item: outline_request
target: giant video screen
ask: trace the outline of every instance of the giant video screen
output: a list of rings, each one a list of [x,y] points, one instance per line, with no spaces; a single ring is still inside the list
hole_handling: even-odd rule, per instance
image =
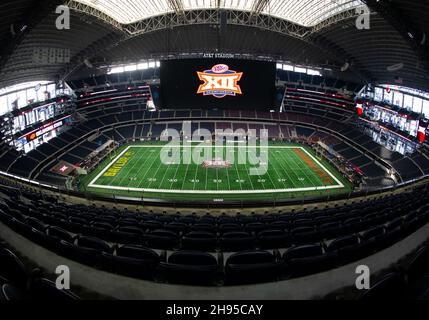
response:
[[[259,61],[228,59],[182,59],[161,61],[161,98],[163,108],[178,109],[217,109],[225,109],[229,108],[245,110],[250,109],[261,109],[268,110],[273,108],[275,101],[275,82],[276,74],[275,63]]]

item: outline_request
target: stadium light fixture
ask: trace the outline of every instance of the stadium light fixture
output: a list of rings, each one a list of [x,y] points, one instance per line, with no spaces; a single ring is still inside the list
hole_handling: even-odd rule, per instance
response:
[[[140,70],[144,70],[149,69],[149,65],[148,62],[143,62],[145,63],[140,63],[137,65],[137,69]]]
[[[299,67],[295,67],[294,70],[295,72],[302,73],[307,73],[307,69],[305,68]]]
[[[124,67],[115,67],[111,69],[108,73],[109,74],[121,73],[124,72]]]
[[[128,65],[124,67],[124,71],[127,72],[136,71],[137,69],[137,65],[133,64],[132,65]]]
[[[317,70],[309,69],[307,69],[307,74],[310,75],[318,76],[322,76],[321,72]]]
[[[147,61],[143,62],[124,65],[114,65],[109,67],[111,71],[108,71],[108,74],[114,74],[118,73],[131,72],[139,70],[146,70],[152,68],[160,67],[160,61],[156,60],[157,61]]]

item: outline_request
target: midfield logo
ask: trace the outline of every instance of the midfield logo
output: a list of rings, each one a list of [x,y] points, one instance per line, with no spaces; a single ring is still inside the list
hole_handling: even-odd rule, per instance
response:
[[[211,70],[207,70],[203,72],[197,72],[199,79],[205,83],[201,85],[200,84],[197,94],[202,94],[206,96],[211,95],[217,98],[223,98],[227,96],[235,96],[238,94],[242,94],[241,88],[238,84],[242,77],[243,73],[237,73],[236,71],[230,70],[228,65],[223,64],[219,64],[214,66]]]

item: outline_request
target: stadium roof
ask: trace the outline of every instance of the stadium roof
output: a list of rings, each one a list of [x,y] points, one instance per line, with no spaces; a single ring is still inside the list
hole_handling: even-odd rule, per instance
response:
[[[364,0],[360,1],[334,0],[123,0],[66,0],[67,5],[71,8],[71,30],[58,30],[55,26],[56,18],[55,7],[64,4],[65,0],[3,0],[0,4],[0,40],[3,44],[0,48],[0,87],[33,80],[52,80],[76,78],[106,72],[100,66],[130,63],[146,59],[157,59],[178,54],[215,52],[244,54],[256,57],[263,56],[291,63],[332,69],[335,76],[356,81],[399,84],[428,91],[429,85],[429,17],[429,2],[419,0]],[[34,58],[37,49],[64,49],[70,52],[70,61],[62,63],[41,62]],[[359,13],[355,7],[366,3],[371,10],[370,30],[358,30],[355,23]],[[342,66],[348,66],[347,71],[341,72]]]
[[[364,4],[359,0],[308,0],[304,1],[290,0],[180,0],[123,0],[119,1],[115,0],[74,0],[74,1],[88,5],[106,14],[121,24],[127,24],[132,23],[155,16],[177,11],[184,11],[200,9],[216,9],[239,10],[254,12],[271,15],[283,19],[308,27],[313,26],[341,12],[355,8]]]

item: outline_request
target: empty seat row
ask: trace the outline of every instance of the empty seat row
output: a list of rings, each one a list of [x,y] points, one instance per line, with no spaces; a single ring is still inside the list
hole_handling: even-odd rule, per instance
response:
[[[80,298],[69,290],[58,290],[55,283],[47,278],[41,277],[38,271],[29,269],[17,255],[11,250],[0,243],[0,301],[21,300],[65,301],[76,300]]]

